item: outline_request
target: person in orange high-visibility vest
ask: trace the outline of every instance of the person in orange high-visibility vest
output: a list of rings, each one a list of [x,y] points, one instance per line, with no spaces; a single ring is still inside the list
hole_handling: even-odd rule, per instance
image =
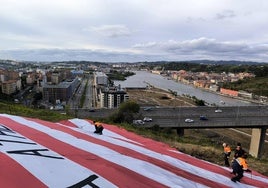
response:
[[[225,166],[229,167],[230,166],[229,159],[231,154],[231,150],[230,146],[226,143],[223,143],[223,150],[224,158]]]
[[[239,181],[240,183],[240,181],[243,176],[244,171],[249,172],[250,172],[252,171],[248,169],[248,164],[246,160],[247,156],[246,154],[243,155],[242,156],[235,159],[234,160],[232,164],[233,172],[233,174],[236,176],[230,179],[234,182]]]
[[[101,123],[99,122],[97,122],[93,121],[94,127],[95,125],[95,129],[94,133],[98,134],[102,134],[103,129],[104,129]]]

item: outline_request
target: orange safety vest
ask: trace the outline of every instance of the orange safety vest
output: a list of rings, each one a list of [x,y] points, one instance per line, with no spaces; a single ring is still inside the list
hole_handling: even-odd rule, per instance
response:
[[[225,146],[224,149],[224,153],[226,153],[227,154],[231,152],[231,150],[230,146]]]
[[[243,170],[247,170],[248,168],[248,164],[245,158],[241,157],[239,157],[236,159],[238,163],[242,166]]]
[[[102,126],[103,125],[99,122],[97,122],[94,124],[98,127]]]

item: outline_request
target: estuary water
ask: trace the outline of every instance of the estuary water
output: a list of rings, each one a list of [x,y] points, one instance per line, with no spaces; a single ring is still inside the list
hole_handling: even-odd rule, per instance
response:
[[[251,102],[245,101],[238,99],[224,96],[211,92],[196,88],[191,85],[187,85],[167,78],[160,75],[151,73],[147,71],[135,71],[136,74],[127,78],[125,81],[114,81],[115,85],[119,85],[120,83],[121,88],[132,87],[145,87],[149,84],[161,89],[168,90],[176,91],[178,95],[183,95],[183,94],[187,95],[194,96],[199,99],[201,99],[210,104],[214,104],[218,106],[249,106],[256,105],[256,104]]]

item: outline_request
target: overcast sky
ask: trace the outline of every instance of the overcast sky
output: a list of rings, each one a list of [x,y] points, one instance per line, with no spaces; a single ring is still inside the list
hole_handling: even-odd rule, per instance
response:
[[[122,61],[126,62],[168,60],[195,60],[199,59],[220,60],[235,60],[268,62],[268,0],[263,0],[0,0],[0,59],[29,60],[49,61],[60,60],[81,60],[115,62]]]

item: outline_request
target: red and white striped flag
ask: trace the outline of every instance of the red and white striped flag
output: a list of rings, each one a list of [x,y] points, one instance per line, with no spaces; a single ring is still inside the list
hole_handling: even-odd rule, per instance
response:
[[[95,128],[90,120],[74,119],[57,123],[48,122],[37,119],[27,118],[4,114],[0,114],[0,188],[16,188],[21,187],[26,188],[37,188],[41,187],[58,188],[72,187],[73,188],[92,187],[109,188],[116,187],[125,188],[130,187],[139,188],[146,187],[150,188],[165,187],[185,187],[189,188],[198,187],[268,187],[268,177],[262,175],[254,171],[252,174],[246,173],[240,182],[235,183],[230,180],[232,176],[230,173],[231,169],[213,164],[190,156],[177,151],[165,144],[151,140],[127,131],[116,126],[104,124],[104,130],[103,135],[93,134]]]

